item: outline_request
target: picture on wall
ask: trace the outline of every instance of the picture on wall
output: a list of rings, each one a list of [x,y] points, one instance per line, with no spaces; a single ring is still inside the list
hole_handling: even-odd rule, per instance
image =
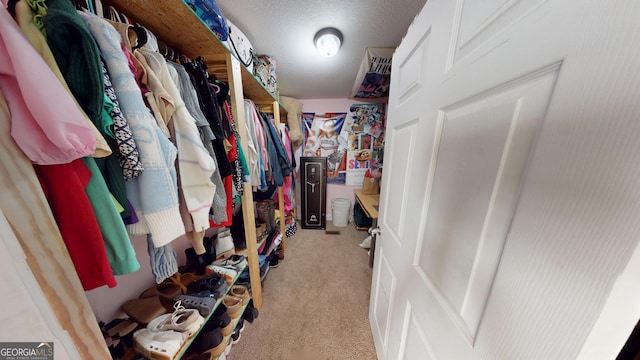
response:
[[[303,156],[312,157],[327,157],[327,183],[339,183],[344,184],[346,176],[346,146],[341,146],[340,135],[347,113],[328,113],[321,115],[317,115],[314,113],[303,113],[303,121],[305,136],[305,142],[303,152]]]
[[[346,185],[359,186],[363,185],[365,173],[370,169],[370,174],[374,174],[379,175],[381,171],[381,155],[383,150],[384,138],[384,110],[385,112],[384,104],[352,104],[342,131],[348,133],[343,136],[347,139],[347,162],[346,177],[345,181]]]

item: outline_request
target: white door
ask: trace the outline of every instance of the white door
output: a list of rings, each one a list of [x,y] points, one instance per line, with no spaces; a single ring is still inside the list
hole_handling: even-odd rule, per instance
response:
[[[638,271],[638,255],[629,261],[640,240],[640,1],[564,0],[429,0],[394,55],[388,114],[379,224],[382,231],[376,247],[369,318],[379,359],[459,360],[488,359],[614,359],[640,315],[638,290],[630,302],[635,304],[613,321],[616,333],[602,331],[612,318],[603,311],[614,303],[613,289],[619,276],[637,280],[625,288],[639,288],[638,276],[629,276],[633,264]],[[605,358],[585,350],[597,346]],[[607,333],[604,338],[592,334]]]

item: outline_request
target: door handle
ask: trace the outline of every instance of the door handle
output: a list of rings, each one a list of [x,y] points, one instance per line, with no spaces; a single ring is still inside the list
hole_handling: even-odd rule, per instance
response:
[[[376,226],[378,227],[368,229],[368,233],[373,236],[377,236],[381,234],[381,230],[379,226]]]

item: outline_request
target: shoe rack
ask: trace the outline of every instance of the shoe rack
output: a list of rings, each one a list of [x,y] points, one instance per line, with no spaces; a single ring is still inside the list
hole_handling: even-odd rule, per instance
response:
[[[237,122],[237,130],[240,136],[240,142],[245,154],[249,153],[245,123],[244,98],[248,98],[273,111],[276,122],[280,122],[281,117],[286,117],[286,110],[247,69],[239,61],[200,20],[191,9],[180,0],[167,0],[150,2],[145,0],[109,0],[105,2],[152,32],[169,46],[190,58],[203,57],[210,73],[215,75],[220,80],[229,83],[233,119]],[[251,184],[243,184],[244,193],[242,200],[245,234],[247,245],[247,257],[250,269],[250,277],[254,306],[259,310],[262,305],[262,296],[256,239],[254,203]],[[283,235],[283,250],[286,246],[284,215],[281,211],[281,231]],[[283,190],[280,186],[278,191],[280,209],[284,208]]]

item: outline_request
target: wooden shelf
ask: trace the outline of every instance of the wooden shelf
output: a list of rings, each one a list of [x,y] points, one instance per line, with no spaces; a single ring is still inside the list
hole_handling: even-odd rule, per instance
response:
[[[230,101],[234,120],[238,123],[238,131],[242,148],[248,153],[248,147],[246,129],[246,115],[244,109],[244,99],[247,98],[263,104],[270,104],[276,119],[286,118],[286,110],[247,68],[243,66],[236,55],[230,51],[182,0],[104,0],[109,4],[137,23],[151,31],[160,40],[175,50],[192,59],[202,57],[207,65],[209,73],[215,75],[219,80],[227,82],[230,87]],[[255,308],[260,309],[262,305],[262,290],[260,282],[254,224],[255,216],[251,184],[244,183],[243,188],[245,194],[242,198],[243,214],[245,221],[245,235],[247,243],[247,259],[250,265],[251,292]],[[278,187],[280,206],[282,206],[282,188]],[[286,247],[286,238],[283,242],[282,249]]]
[[[205,319],[202,325],[194,335],[185,341],[179,352],[175,355],[174,359],[182,359],[193,342],[200,333],[200,332],[210,319],[215,311],[217,309],[233,286],[235,285],[241,274],[247,265],[246,265],[241,268],[238,268],[236,276],[232,282],[228,287],[224,294],[219,297],[211,311]]]
[[[225,56],[230,53],[237,58],[233,52],[228,49],[185,3],[179,0],[108,0],[107,2],[136,22],[147,28],[168,45],[188,57],[194,59],[199,56],[203,57],[208,67],[209,72],[215,75],[219,80],[227,82],[229,77],[225,60]],[[273,102],[277,100],[259,81],[247,68],[241,65],[242,69],[242,83],[245,96],[255,101],[268,101]],[[281,113],[286,113],[286,109],[279,103]]]
[[[189,338],[185,342],[180,349],[176,354],[173,359],[178,360],[183,358],[187,352],[189,348],[199,334],[202,329],[210,319],[215,311],[220,305],[225,297],[226,297],[232,286],[236,284],[239,277],[247,265],[246,265],[239,269],[238,268],[238,272],[231,285],[230,284],[224,294],[219,297],[216,302],[210,313],[205,317],[202,326]],[[130,360],[136,358],[139,354],[132,345],[132,347],[127,347],[124,355],[119,359],[124,360]],[[243,306],[243,313],[246,308],[248,304]],[[236,319],[236,324],[239,319],[240,318]],[[235,324],[234,327],[235,330]]]

